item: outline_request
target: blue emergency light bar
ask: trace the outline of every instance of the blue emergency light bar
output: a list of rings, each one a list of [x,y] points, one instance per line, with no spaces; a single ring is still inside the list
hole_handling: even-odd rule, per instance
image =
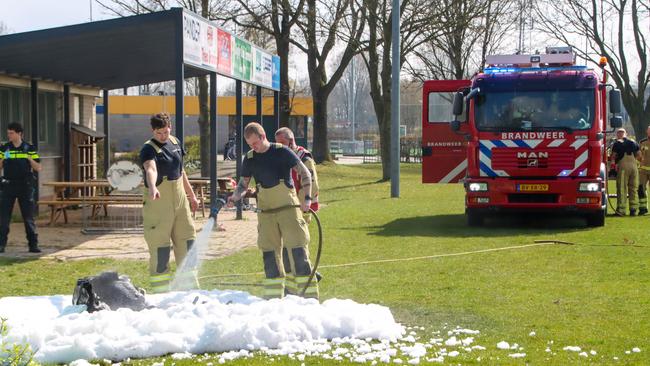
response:
[[[488,74],[516,73],[523,72],[538,72],[561,71],[586,71],[588,66],[563,66],[561,67],[528,67],[524,68],[516,67],[489,67],[484,69],[483,73]]]

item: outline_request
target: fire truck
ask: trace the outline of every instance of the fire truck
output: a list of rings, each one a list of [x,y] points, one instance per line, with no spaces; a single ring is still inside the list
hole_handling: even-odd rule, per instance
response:
[[[465,209],[468,225],[479,227],[487,216],[502,212],[543,212],[575,214],[585,217],[589,226],[604,226],[607,209],[607,170],[606,133],[622,125],[620,91],[607,84],[606,59],[601,59],[599,71],[576,65],[574,52],[568,47],[548,47],[545,54],[492,55],[486,58],[486,67],[469,80],[425,80],[423,88],[422,153],[422,183],[452,183],[462,181],[466,192]]]

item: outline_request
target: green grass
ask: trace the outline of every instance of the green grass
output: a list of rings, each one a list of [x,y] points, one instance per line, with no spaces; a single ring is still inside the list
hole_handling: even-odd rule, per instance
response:
[[[427,327],[419,333],[424,341],[432,337],[431,331],[458,326],[481,331],[474,342],[488,349],[445,359],[450,364],[475,364],[479,355],[483,364],[548,364],[557,365],[593,363],[598,364],[650,364],[650,234],[648,217],[608,217],[605,228],[588,228],[580,218],[533,215],[522,217],[498,217],[488,220],[484,228],[468,228],[465,223],[462,186],[458,185],[424,185],[420,183],[420,165],[403,165],[401,173],[401,198],[390,199],[390,182],[378,182],[382,167],[374,165],[342,166],[329,165],[318,167],[321,184],[321,200],[325,205],[319,215],[324,227],[325,240],[321,264],[325,278],[321,285],[321,298],[349,298],[358,302],[382,304],[389,307],[398,321],[406,325]],[[76,279],[106,269],[116,269],[131,276],[136,284],[146,284],[146,262],[107,260],[56,262],[0,259],[0,296],[71,294]],[[256,272],[261,270],[259,252],[248,250],[229,257],[205,263],[202,270],[204,288],[220,288],[218,281],[249,282],[259,280],[259,276],[229,279],[211,276],[222,274]],[[530,244],[537,240],[566,240],[577,245],[551,245],[450,257],[331,268],[326,265],[395,258],[418,257]],[[503,340],[521,345],[526,358],[510,359],[507,351],[496,349],[496,344]],[[234,365],[260,365],[273,364],[267,356],[228,362]],[[570,345],[598,351],[587,359],[561,349]],[[165,364],[189,365],[196,361],[157,358],[123,364],[146,364],[165,359]],[[338,365],[335,361],[307,358],[305,364]],[[301,365],[300,361],[275,357],[275,363]],[[642,353],[624,354],[634,347],[641,347]],[[544,352],[550,340],[555,354]],[[210,356],[204,361],[216,363],[217,358]],[[240,287],[256,294],[259,289]]]

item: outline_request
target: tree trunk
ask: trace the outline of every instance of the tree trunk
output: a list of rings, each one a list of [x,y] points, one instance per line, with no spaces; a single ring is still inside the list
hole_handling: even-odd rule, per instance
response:
[[[290,39],[288,34],[280,37],[276,38],[276,44],[278,51],[278,55],[280,55],[280,80],[279,103],[279,119],[281,127],[288,127],[288,123],[291,111],[290,95],[288,58],[290,46]]]
[[[201,177],[208,177],[210,173],[209,159],[210,145],[210,124],[209,117],[208,94],[208,82],[206,76],[198,77],[199,87],[199,105],[200,113],[197,121],[199,125],[200,144]]]
[[[623,100],[625,108],[630,118],[630,121],[633,127],[635,136],[637,141],[646,137],[646,131],[649,125],[650,117],[650,99],[644,102],[643,96],[635,98],[625,98],[625,94],[624,95]]]
[[[390,103],[385,106],[381,120],[380,120],[378,115],[380,139],[380,147],[382,167],[382,181],[389,181],[391,177],[391,129],[391,108]]]
[[[331,160],[329,152],[329,142],[327,134],[327,120],[328,116],[327,111],[327,100],[329,95],[322,92],[316,88],[312,88],[312,93],[314,96],[314,104],[313,133],[314,131],[313,140],[313,148],[312,153],[316,163],[320,163]]]

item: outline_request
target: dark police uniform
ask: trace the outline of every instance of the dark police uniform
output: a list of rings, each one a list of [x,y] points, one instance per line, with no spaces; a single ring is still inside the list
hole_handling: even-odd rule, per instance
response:
[[[1,159],[3,159],[3,170],[4,174],[0,198],[0,251],[4,251],[7,241],[11,216],[16,199],[18,200],[24,223],[29,249],[32,252],[39,252],[37,234],[33,216],[35,187],[36,181],[35,175],[27,158],[30,157],[37,162],[41,161],[34,146],[23,141],[20,146],[16,147],[10,142],[0,146]]]
[[[288,148],[280,144],[272,143],[267,151],[263,153],[257,153],[252,150],[248,152],[242,166],[242,177],[254,177],[257,187],[257,197],[258,207],[261,211],[258,215],[258,246],[262,252],[265,272],[264,293],[264,298],[280,298],[284,296],[285,290],[285,278],[287,292],[293,294],[299,294],[309,279],[312,269],[309,259],[308,245],[310,238],[307,225],[298,206],[299,202],[291,175],[291,169],[299,163],[299,158]],[[318,285],[316,281],[311,281],[305,292],[305,297],[318,298]],[[285,272],[282,263],[282,248],[286,246],[292,275]]]
[[[156,185],[160,193],[160,198],[156,200],[151,199],[148,192],[148,183],[145,178],[145,189],[143,207],[143,218],[144,234],[150,253],[150,260],[149,264],[151,285],[153,292],[164,292],[168,290],[172,278],[169,268],[170,253],[173,246],[175,260],[179,268],[195,240],[196,235],[191,215],[190,206],[183,185],[183,157],[185,153],[175,136],[170,136],[168,141],[162,144],[154,139],[148,140],[141,149],[140,156],[141,164],[151,159],[155,162],[158,175]],[[198,287],[197,274],[195,268],[187,268],[187,271],[178,274],[181,284],[187,284],[188,289]]]
[[[635,141],[625,138],[615,141],[612,147],[612,152],[616,154],[617,172],[617,212],[625,216],[629,200],[629,207],[630,215],[635,215],[639,205],[638,200],[638,186],[639,176],[636,157],[639,150],[639,146]]]

